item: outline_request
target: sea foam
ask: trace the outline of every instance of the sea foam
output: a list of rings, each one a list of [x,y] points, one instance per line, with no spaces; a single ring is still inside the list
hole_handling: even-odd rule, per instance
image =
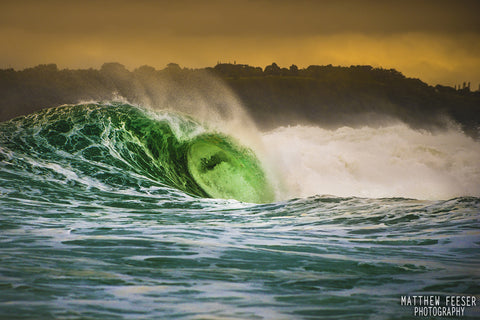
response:
[[[282,178],[285,189],[283,198],[302,197],[325,194],[339,196],[382,197],[403,197],[421,199],[448,199],[459,196],[480,196],[480,142],[474,140],[457,129],[451,129],[436,133],[411,129],[402,123],[379,128],[366,127],[360,128],[344,127],[332,130],[309,126],[282,127],[263,135],[263,140],[266,150]]]

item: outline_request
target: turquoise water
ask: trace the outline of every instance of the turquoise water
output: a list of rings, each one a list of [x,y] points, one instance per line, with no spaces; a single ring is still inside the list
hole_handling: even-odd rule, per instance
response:
[[[318,196],[280,200],[273,200],[273,190],[253,152],[237,144],[233,138],[210,132],[188,117],[167,113],[152,113],[128,105],[114,104],[90,104],[52,109],[0,124],[0,319],[412,319],[414,308],[400,305],[401,295],[478,295],[480,280],[480,197],[462,197],[446,200],[420,200],[401,198],[371,198]],[[466,309],[466,318],[480,318],[479,307]],[[237,198],[244,201],[217,198]]]

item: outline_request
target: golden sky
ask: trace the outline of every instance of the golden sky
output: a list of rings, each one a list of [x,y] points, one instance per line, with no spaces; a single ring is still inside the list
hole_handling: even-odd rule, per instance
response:
[[[159,1],[143,0],[84,0],[74,1],[0,0],[0,67],[20,69],[46,63],[55,63],[61,68],[98,68],[105,62],[119,62],[131,69],[147,64],[160,69],[170,62],[175,62],[184,67],[198,68],[215,65],[218,61],[243,63],[263,67],[274,62],[283,67],[295,64],[300,67],[311,65],[367,65],[397,69],[407,76],[419,78],[433,85],[437,83],[451,85],[470,81],[476,90],[480,81],[480,1],[476,0],[401,0],[397,1],[379,0],[309,0],[212,0],[208,1],[194,0]]]

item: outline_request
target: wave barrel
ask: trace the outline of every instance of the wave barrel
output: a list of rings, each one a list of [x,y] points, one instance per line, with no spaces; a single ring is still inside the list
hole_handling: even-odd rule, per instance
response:
[[[227,137],[211,134],[206,134],[197,137],[191,142],[187,156],[189,172],[202,189],[210,196],[216,198],[231,198],[246,202],[263,203],[273,201],[273,192],[257,159],[251,151],[235,145]]]

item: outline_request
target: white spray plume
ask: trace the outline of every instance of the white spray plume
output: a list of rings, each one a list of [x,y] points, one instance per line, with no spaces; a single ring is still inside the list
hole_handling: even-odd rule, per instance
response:
[[[331,130],[314,127],[299,126],[279,128],[264,135],[263,140],[271,159],[276,159],[276,166],[280,168],[286,188],[283,198],[302,197],[317,195],[354,196],[367,197],[404,197],[420,199],[448,199],[458,196],[480,196],[480,144],[458,130],[452,129],[443,132],[435,133],[413,130],[402,123],[392,126],[377,128],[364,127],[356,129],[347,127]]]

